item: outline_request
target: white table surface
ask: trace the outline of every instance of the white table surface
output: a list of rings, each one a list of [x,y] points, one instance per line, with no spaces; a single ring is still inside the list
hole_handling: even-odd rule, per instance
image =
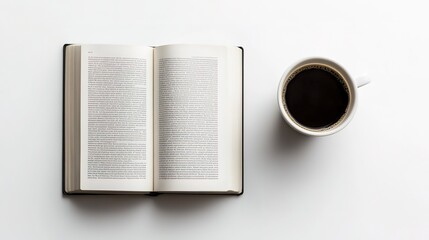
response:
[[[294,239],[429,239],[429,149],[428,137],[429,38],[427,4],[422,1],[355,1],[264,1],[259,4],[254,1],[29,1],[1,0],[0,8],[0,239]],[[165,195],[157,197],[137,196],[63,196],[61,190],[62,131],[62,48],[63,43],[105,43],[159,45],[171,43],[210,43],[240,45],[245,47],[245,193],[241,196],[193,196]],[[284,70],[299,59],[311,56],[323,56],[338,61],[353,74],[367,73],[374,81],[359,90],[359,108],[353,120],[341,133],[323,138],[311,138],[302,136],[287,127],[280,117],[276,100],[277,84]]]

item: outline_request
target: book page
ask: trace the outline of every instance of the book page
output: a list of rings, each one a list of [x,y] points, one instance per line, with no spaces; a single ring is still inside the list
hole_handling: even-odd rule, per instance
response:
[[[81,52],[81,175],[81,190],[118,191],[153,191],[153,48],[138,46],[106,45],[82,45]]]
[[[154,59],[154,110],[155,114],[154,123],[155,134],[154,143],[154,156],[155,191],[170,192],[241,192],[242,168],[242,71],[241,49],[234,47],[194,45],[168,45],[155,48]]]

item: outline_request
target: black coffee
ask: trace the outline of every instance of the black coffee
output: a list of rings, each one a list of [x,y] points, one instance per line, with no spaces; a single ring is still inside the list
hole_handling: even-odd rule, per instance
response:
[[[349,92],[346,84],[342,78],[337,72],[330,68],[322,65],[318,65],[314,64],[301,67],[292,74],[288,80],[284,96],[285,103],[290,114],[299,124],[305,127],[315,129],[327,128],[338,122],[346,112],[349,102]]]

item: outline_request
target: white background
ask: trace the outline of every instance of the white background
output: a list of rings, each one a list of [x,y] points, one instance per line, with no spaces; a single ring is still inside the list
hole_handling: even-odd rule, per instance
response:
[[[23,1],[1,0],[0,8],[0,239],[291,239],[429,239],[429,162],[428,137],[429,38],[427,6],[423,1],[327,1],[137,1]],[[63,43],[108,43],[158,45],[173,43],[212,43],[240,45],[245,47],[245,193],[241,196],[193,196],[165,195],[157,197],[137,196],[63,196],[61,190],[62,131],[62,48]],[[337,135],[321,138],[304,137],[294,132],[281,120],[276,101],[277,84],[284,70],[299,59],[311,56],[323,56],[338,61],[353,74],[367,73],[374,82],[358,90],[360,99],[357,113],[351,123]]]

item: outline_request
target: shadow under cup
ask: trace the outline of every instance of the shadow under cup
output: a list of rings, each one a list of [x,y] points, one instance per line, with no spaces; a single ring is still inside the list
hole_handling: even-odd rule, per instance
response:
[[[290,126],[301,133],[313,136],[326,136],[337,132],[344,128],[350,121],[356,109],[356,87],[349,75],[341,66],[330,60],[318,58],[312,58],[300,62],[289,70],[283,75],[279,86],[278,95],[279,104],[283,117]]]

